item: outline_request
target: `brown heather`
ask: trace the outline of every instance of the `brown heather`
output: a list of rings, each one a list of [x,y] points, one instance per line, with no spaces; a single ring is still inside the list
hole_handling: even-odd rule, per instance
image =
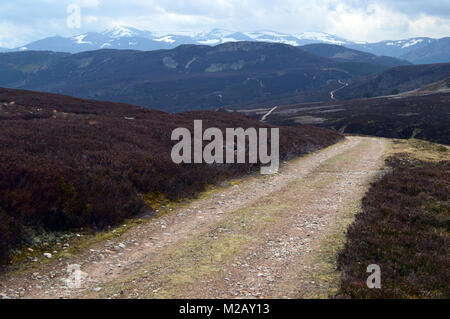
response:
[[[208,111],[170,114],[124,104],[85,100],[58,95],[6,89],[0,90],[0,261],[7,262],[12,248],[30,243],[35,235],[43,231],[64,231],[88,226],[93,229],[100,229],[151,209],[144,200],[158,194],[172,200],[195,196],[207,186],[228,177],[239,176],[253,171],[258,167],[244,164],[236,165],[175,165],[170,158],[171,147],[175,144],[170,139],[172,130],[179,127],[193,128],[193,119],[203,119],[203,127],[244,127],[270,127],[242,115]],[[280,153],[283,160],[311,152],[333,144],[342,139],[341,135],[325,129],[302,126],[298,127],[284,127],[280,129]]]
[[[450,261],[449,254],[450,240],[449,236],[450,228],[450,161],[437,163],[417,161],[400,155],[387,160],[394,170],[373,185],[363,200],[363,212],[359,214],[347,233],[348,241],[337,262],[343,273],[339,297],[350,298],[450,298]],[[382,289],[368,289],[365,283],[368,275],[365,268],[370,264],[378,264],[381,268]]]

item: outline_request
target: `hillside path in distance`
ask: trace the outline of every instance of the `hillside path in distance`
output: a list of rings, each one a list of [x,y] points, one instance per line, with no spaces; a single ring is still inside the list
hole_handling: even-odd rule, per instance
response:
[[[266,121],[266,120],[278,107],[279,106],[274,106],[276,107],[271,108],[261,119],[260,121],[262,122]]]
[[[332,100],[336,100],[335,95],[335,93],[343,89],[348,86],[349,86],[349,84],[345,82],[344,82],[341,80],[338,81],[338,83],[343,85],[343,86],[331,91],[330,94],[331,101]]]
[[[345,231],[352,220],[369,185],[383,169],[385,155],[390,143],[388,139],[361,137],[347,137],[346,140],[328,148],[284,164],[277,175],[245,177],[241,182],[205,195],[164,215],[133,227],[118,237],[92,245],[69,257],[42,263],[33,271],[11,274],[0,279],[0,294],[15,298],[297,298],[327,297],[338,289],[339,275],[335,268],[335,254],[345,240]],[[79,264],[83,280],[79,288],[69,288],[63,282],[68,264]]]

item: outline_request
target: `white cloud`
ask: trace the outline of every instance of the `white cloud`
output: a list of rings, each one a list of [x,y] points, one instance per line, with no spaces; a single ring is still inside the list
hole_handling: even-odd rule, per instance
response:
[[[78,4],[80,7],[85,8],[94,8],[98,7],[100,3],[99,0],[72,0],[73,4]]]
[[[434,0],[423,1],[418,0],[277,0],[131,0],[17,0],[0,3],[0,46],[15,46],[22,45],[29,41],[56,34],[65,35],[73,35],[75,30],[68,29],[65,22],[67,15],[66,11],[67,5],[74,3],[82,6],[82,27],[75,32],[100,31],[118,24],[122,24],[150,30],[155,32],[206,31],[213,28],[223,28],[240,31],[271,30],[296,34],[308,31],[322,31],[355,41],[377,41],[385,39],[398,39],[416,36],[444,37],[450,35],[450,1]]]

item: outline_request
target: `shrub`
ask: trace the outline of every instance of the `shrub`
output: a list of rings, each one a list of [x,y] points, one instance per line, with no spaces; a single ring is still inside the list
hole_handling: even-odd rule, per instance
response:
[[[338,257],[338,264],[343,273],[339,297],[350,298],[450,298],[450,274],[449,238],[450,224],[450,162],[446,161],[437,164],[428,162],[412,161],[407,158],[390,158],[389,162],[394,170],[373,185],[363,200],[363,209],[349,229],[347,236],[348,240],[343,250]],[[371,264],[378,264],[381,268],[382,289],[368,289],[366,285],[367,276],[366,267]]]
[[[146,194],[156,194],[171,200],[194,196],[208,185],[219,181],[224,178],[245,174],[257,167],[243,164],[233,165],[175,165],[169,156],[174,143],[170,139],[172,130],[179,127],[193,128],[194,119],[202,119],[205,127],[270,127],[243,115],[214,112],[191,112],[180,114],[169,114],[123,104],[83,100],[51,94],[0,89],[0,100],[15,101],[14,105],[3,106],[0,113],[0,261],[5,261],[12,248],[28,243],[30,239],[25,229],[51,231],[68,230],[85,226],[98,229],[117,223],[128,217],[141,213],[146,206]],[[307,153],[328,146],[342,139],[341,135],[328,130],[310,127],[280,128],[280,154],[283,159]]]

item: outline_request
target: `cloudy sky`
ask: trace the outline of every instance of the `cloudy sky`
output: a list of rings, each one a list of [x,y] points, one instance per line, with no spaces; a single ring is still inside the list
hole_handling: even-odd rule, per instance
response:
[[[189,31],[208,31],[214,28],[221,28],[238,31],[270,30],[295,34],[310,31],[327,32],[350,40],[374,42],[387,39],[392,40],[420,36],[439,37],[450,36],[450,0],[320,0],[139,0],[2,0],[0,4],[0,47],[16,47],[44,37],[56,35],[70,36],[90,31],[102,31],[117,25],[126,25],[159,33]],[[67,9],[72,3],[81,6],[81,28],[70,28],[66,22],[69,15]]]

